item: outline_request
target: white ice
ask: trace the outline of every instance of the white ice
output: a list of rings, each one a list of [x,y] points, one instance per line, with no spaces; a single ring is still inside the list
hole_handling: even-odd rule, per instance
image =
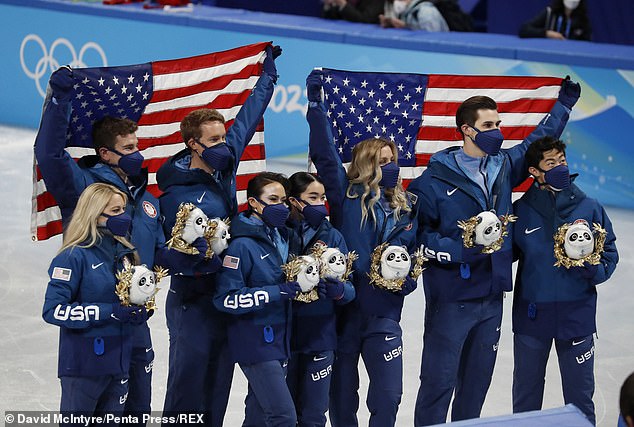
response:
[[[36,131],[0,126],[0,198],[5,208],[0,224],[0,348],[0,410],[51,411],[58,409],[60,394],[59,382],[56,376],[58,328],[45,323],[40,316],[47,281],[47,267],[61,243],[59,236],[44,242],[31,242],[29,229],[31,206],[32,176],[32,148]],[[621,260],[611,280],[599,286],[598,329],[595,357],[596,391],[594,396],[598,426],[615,426],[618,412],[618,396],[621,383],[634,368],[634,358],[632,354],[634,298],[629,288],[634,271],[634,212],[608,207],[608,213],[613,221]],[[422,343],[422,328],[424,309],[423,291],[419,289],[406,299],[402,324],[404,332],[404,393],[397,421],[398,426],[413,426],[413,409],[417,391]],[[504,303],[505,313],[497,363],[493,380],[482,414],[486,416],[511,414],[512,338],[510,315],[512,297],[509,293]],[[150,321],[156,357],[153,378],[153,410],[160,411],[163,403],[167,373],[168,339],[164,313],[165,282],[158,298],[159,311]],[[243,400],[246,393],[246,381],[237,367],[225,424],[232,427],[241,424],[243,415]],[[557,363],[553,353],[549,362],[543,408],[560,407],[563,403]],[[269,160],[269,170],[289,173],[306,168],[305,156]],[[366,426],[368,415],[364,402],[368,382],[365,373],[362,377],[360,423]]]

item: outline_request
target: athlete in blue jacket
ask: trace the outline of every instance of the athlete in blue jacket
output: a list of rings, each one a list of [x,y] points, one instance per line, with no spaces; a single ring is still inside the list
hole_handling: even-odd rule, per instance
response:
[[[292,355],[288,367],[287,383],[294,401],[298,419],[298,426],[307,427],[325,426],[328,407],[332,368],[337,344],[336,321],[336,309],[354,299],[355,291],[351,282],[325,279],[319,282],[319,299],[310,303],[293,301],[293,322],[291,338],[291,347]],[[299,237],[301,244],[301,254],[308,254],[316,243],[321,243],[330,248],[337,248],[344,255],[348,255],[348,249],[341,233],[333,227],[326,218],[325,191],[323,183],[316,177],[306,172],[297,172],[289,178],[290,185],[289,200],[292,206],[292,225]]]
[[[166,236],[171,235],[180,203],[191,203],[198,207],[210,218],[230,218],[237,213],[236,188],[236,174],[241,156],[260,122],[272,95],[277,77],[274,59],[282,50],[269,47],[263,65],[264,71],[229,129],[225,131],[225,119],[217,110],[201,109],[189,113],[181,122],[181,134],[187,147],[168,160],[158,171],[157,182],[163,193],[160,198],[161,210],[165,216],[164,231]],[[170,340],[169,369],[164,411],[167,415],[182,412],[205,412],[209,425],[222,426],[231,387],[234,363],[227,352],[226,315],[213,308],[212,299],[217,286],[215,272],[222,266],[216,253],[217,262],[202,263],[180,275],[172,277],[166,305],[166,314]]]
[[[66,136],[71,118],[71,101],[73,81],[72,70],[64,66],[52,74],[49,84],[51,91],[45,102],[41,123],[35,142],[35,153],[39,167],[48,190],[53,195],[61,210],[63,223],[67,224],[82,191],[94,181],[111,184],[127,195],[128,203],[125,211],[133,218],[129,238],[137,249],[141,262],[149,267],[159,264],[169,268],[172,274],[182,267],[172,262],[183,257],[170,256],[171,251],[166,251],[158,200],[146,190],[147,182],[147,169],[142,169],[143,156],[139,152],[136,134],[137,124],[129,120],[106,116],[93,124],[92,141],[97,154],[84,156],[76,163],[65,149]],[[149,327],[144,323],[135,328],[134,349],[130,371],[129,390],[125,413],[138,415],[150,413],[152,371],[154,356]]]
[[[571,181],[565,155],[565,143],[551,137],[545,137],[533,142],[526,154],[529,173],[535,177],[534,185],[513,205],[518,219],[513,240],[519,259],[513,305],[514,352],[513,403],[514,413],[541,409],[543,397],[546,367],[553,339],[557,351],[565,403],[577,406],[594,425],[595,421],[594,405],[592,399],[594,391],[594,340],[597,297],[596,285],[604,283],[612,274],[619,259],[611,223],[603,207],[595,200],[588,197]],[[595,223],[608,231],[599,265],[591,265],[586,262],[583,267],[555,267],[554,238],[559,226],[585,219],[591,229]]]
[[[481,254],[482,246],[466,249],[457,222],[468,219],[484,211],[494,209],[498,216],[512,214],[511,193],[527,176],[524,155],[531,142],[546,134],[560,135],[568,119],[570,110],[580,95],[580,85],[564,79],[557,102],[547,116],[523,142],[509,149],[500,150],[503,138],[500,128],[500,120],[495,101],[485,96],[474,96],[463,102],[456,112],[456,124],[463,137],[464,147],[452,147],[434,154],[423,174],[410,184],[409,190],[418,196],[417,207],[419,224],[418,239],[430,261],[422,274],[426,299],[425,324],[420,386],[415,411],[415,426],[444,423],[453,393],[452,421],[479,417],[491,379],[496,357],[501,325],[503,291],[511,291],[512,227],[501,249],[490,255]]]
[[[399,181],[396,147],[391,142],[381,139],[371,139],[360,142],[354,148],[352,161],[347,174],[336,151],[321,92],[322,76],[320,71],[315,70],[306,78],[309,103],[307,118],[310,127],[309,152],[319,175],[325,183],[332,224],[342,233],[350,250],[356,251],[360,258],[355,262],[353,282],[356,290],[356,299],[343,308],[339,321],[341,325],[336,361],[333,370],[330,405],[330,420],[333,427],[358,425],[357,413],[359,402],[358,390],[359,384],[358,359],[362,355],[370,380],[367,403],[370,414],[370,426],[394,426],[402,394],[402,331],[399,323],[405,296],[416,288],[416,281],[408,277],[401,292],[394,292],[370,285],[369,278],[372,251],[383,243],[406,247],[410,254],[415,248],[417,223],[412,206],[412,196],[404,192]]]
[[[248,381],[249,387],[246,399],[245,419],[242,426],[276,426],[295,427],[297,420],[292,398],[285,381],[286,368],[290,354],[290,344],[292,299],[301,289],[297,282],[287,282],[281,266],[286,263],[290,254],[297,254],[299,249],[297,239],[293,230],[284,226],[290,212],[286,204],[286,193],[287,179],[282,175],[263,171],[248,182],[247,193],[249,210],[233,219],[231,225],[232,240],[223,259],[223,267],[217,278],[214,304],[220,310],[231,314],[228,327],[228,341],[232,360],[238,363]]]
[[[42,316],[46,322],[60,326],[60,335],[58,373],[62,389],[60,412],[67,414],[96,415],[109,413],[122,415],[128,391],[130,361],[132,354],[132,325],[143,323],[147,320],[147,314],[144,307],[125,307],[121,305],[115,291],[116,280],[115,273],[123,268],[123,258],[127,257],[129,262],[139,261],[134,249],[124,238],[130,223],[130,217],[125,213],[126,195],[110,185],[100,183],[89,186],[80,197],[75,213],[66,230],[63,246],[51,263],[49,270],[50,280],[46,292]]]

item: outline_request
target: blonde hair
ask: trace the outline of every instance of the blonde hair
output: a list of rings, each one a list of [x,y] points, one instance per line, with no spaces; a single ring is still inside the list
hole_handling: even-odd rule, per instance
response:
[[[98,220],[113,196],[117,195],[121,196],[124,204],[127,204],[127,195],[115,187],[111,185],[103,183],[94,183],[87,187],[82,193],[78,201],[69,223],[64,233],[62,246],[59,252],[69,248],[79,247],[86,248],[94,246],[101,239],[102,235],[98,228]],[[130,249],[134,249],[131,243],[125,238],[118,236],[114,236],[115,239]],[[136,262],[138,256],[135,253],[134,257]]]
[[[379,163],[381,149],[388,146],[392,153],[397,164],[398,154],[395,143],[381,138],[369,138],[355,145],[352,152],[352,160],[347,173],[349,184],[347,191],[347,197],[354,198],[359,197],[359,194],[353,193],[352,188],[355,184],[363,185],[364,190],[361,196],[361,209],[362,217],[360,228],[365,224],[370,214],[376,227],[376,215],[373,207],[379,200],[381,193],[379,183],[382,178],[382,172]],[[394,189],[384,189],[384,193],[392,208],[396,219],[400,218],[401,210],[410,212],[400,178]],[[368,199],[371,192],[375,195]]]

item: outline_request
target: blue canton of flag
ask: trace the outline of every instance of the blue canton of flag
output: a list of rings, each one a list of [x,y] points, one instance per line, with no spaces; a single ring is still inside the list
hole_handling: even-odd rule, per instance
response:
[[[151,63],[136,65],[135,66],[79,69],[73,69],[74,85],[74,97],[72,101],[71,117],[69,131],[67,135],[67,146],[92,147],[92,124],[106,115],[114,117],[126,118],[137,122],[141,116],[145,107],[149,103],[152,96],[153,84]]]
[[[427,82],[427,76],[414,74],[372,73],[350,72],[328,69],[323,69],[324,82],[325,104],[332,128],[335,143],[343,162],[350,162],[353,145],[368,138],[383,138],[394,142],[398,150],[400,166],[414,166],[416,161],[415,148],[422,117],[422,110]]]

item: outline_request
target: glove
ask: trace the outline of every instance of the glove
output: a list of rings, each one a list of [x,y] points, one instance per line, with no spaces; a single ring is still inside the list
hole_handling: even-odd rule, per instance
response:
[[[402,296],[406,296],[413,292],[417,287],[417,280],[416,280],[410,277],[412,276],[407,275],[400,291],[396,292]]]
[[[322,95],[321,91],[322,87],[322,78],[323,74],[321,70],[313,70],[308,76],[306,80],[307,94],[309,102],[322,102]]]
[[[204,259],[195,265],[194,270],[195,274],[204,274],[215,273],[222,268],[222,261],[218,255],[214,254],[210,259]]]
[[[318,286],[318,293],[320,298],[326,298],[334,300],[338,300],[342,298],[344,294],[344,283],[337,280],[328,279],[324,279],[319,281]]]
[[[297,281],[291,282],[285,282],[278,285],[279,287],[282,301],[294,298],[300,291],[301,293],[301,288]]]
[[[71,89],[73,86],[73,76],[72,69],[68,66],[61,67],[52,74],[49,81],[49,85],[51,86],[53,96],[57,99],[61,100],[70,96],[71,94]]]
[[[558,101],[560,102],[569,109],[573,108],[580,96],[581,90],[580,84],[571,80],[569,75],[562,82],[558,97]]]
[[[462,257],[463,263],[468,264],[472,264],[478,262],[482,260],[488,256],[487,254],[482,254],[481,252],[484,246],[475,244],[472,248],[463,247]]]
[[[136,325],[143,323],[148,320],[148,315],[146,310],[144,306],[127,306],[127,307],[117,303],[112,304],[112,313],[111,317],[118,321],[122,323],[128,323]]]
[[[278,46],[273,46],[273,47],[269,45],[266,49],[266,57],[263,63],[263,71],[267,74],[276,82],[278,77],[276,68],[274,60],[281,55],[282,49]]]
[[[585,261],[583,267],[573,267],[570,269],[573,273],[586,280],[592,279],[596,274],[598,270],[598,265],[592,265]]]

